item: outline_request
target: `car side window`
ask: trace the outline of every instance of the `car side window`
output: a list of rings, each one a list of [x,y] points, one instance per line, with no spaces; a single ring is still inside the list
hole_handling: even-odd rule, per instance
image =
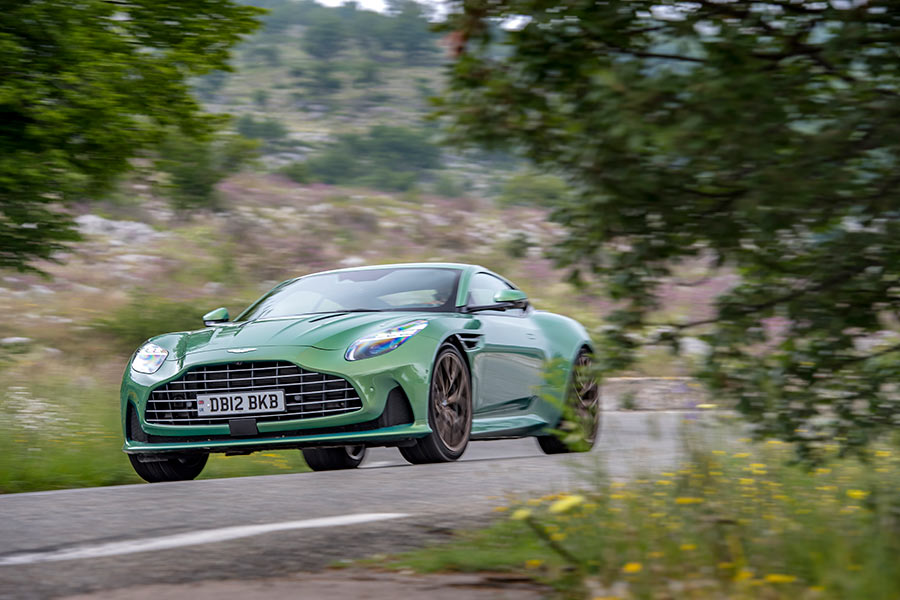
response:
[[[514,288],[502,280],[492,275],[485,273],[478,273],[473,276],[469,286],[469,290],[467,302],[468,306],[480,306],[493,304],[496,293],[503,290],[512,289]],[[524,311],[520,309],[505,311],[510,314],[522,314]]]

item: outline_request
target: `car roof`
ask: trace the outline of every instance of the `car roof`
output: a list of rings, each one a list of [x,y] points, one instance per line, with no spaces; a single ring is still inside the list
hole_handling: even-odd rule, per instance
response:
[[[428,262],[419,262],[417,263],[405,263],[383,264],[349,267],[318,272],[308,274],[303,276],[363,270],[370,270],[388,268],[438,268],[462,270],[479,270],[490,271],[478,265],[462,263]]]

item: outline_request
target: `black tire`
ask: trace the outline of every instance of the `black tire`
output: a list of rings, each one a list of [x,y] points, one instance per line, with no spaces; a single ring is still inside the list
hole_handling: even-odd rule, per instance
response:
[[[367,450],[365,446],[345,446],[334,448],[311,448],[302,450],[303,455],[309,467],[314,471],[325,471],[349,469],[357,468],[361,464],[365,457]]]
[[[572,375],[567,392],[567,404],[573,415],[581,421],[579,425],[587,431],[583,445],[577,450],[572,448],[556,435],[550,434],[537,436],[537,442],[541,450],[546,454],[562,454],[576,451],[585,452],[593,448],[599,435],[601,420],[601,403],[599,386],[593,376],[588,373],[583,379],[579,378],[578,369],[590,369],[591,359],[589,350],[582,348],[573,364]],[[561,428],[562,422],[557,424],[557,429]]]
[[[413,464],[451,462],[460,458],[464,453],[470,438],[472,422],[472,393],[471,378],[465,358],[455,346],[447,345],[440,349],[434,363],[428,402],[428,421],[432,431],[427,437],[416,439],[413,446],[399,447],[400,452],[404,459]]]
[[[128,456],[133,468],[138,475],[147,482],[151,483],[173,481],[193,480],[201,473],[208,460],[208,453],[197,453],[170,458],[160,461],[141,462],[139,455],[129,454]]]

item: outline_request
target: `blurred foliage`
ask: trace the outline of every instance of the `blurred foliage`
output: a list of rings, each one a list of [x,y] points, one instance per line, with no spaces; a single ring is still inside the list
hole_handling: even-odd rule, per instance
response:
[[[900,572],[888,566],[896,562],[900,529],[900,462],[895,452],[881,448],[871,453],[871,464],[851,460],[813,472],[785,464],[792,452],[788,446],[769,446],[750,453],[725,449],[692,452],[689,460],[664,471],[622,482],[601,473],[594,474],[595,486],[577,494],[549,494],[511,507],[499,506],[494,510],[509,515],[485,530],[463,533],[459,539],[391,559],[390,567],[422,571],[511,572],[509,578],[531,578],[554,587],[561,598],[720,600],[868,599],[889,600],[900,597]]]
[[[108,189],[117,176],[128,169],[132,159],[157,143],[173,125],[192,135],[208,131],[216,118],[203,115],[186,82],[189,78],[218,70],[228,70],[229,49],[257,26],[258,8],[238,5],[228,0],[188,0],[164,3],[141,0],[127,2],[49,0],[44,2],[5,2],[0,23],[0,268],[34,269],[32,260],[49,258],[76,236],[69,216],[58,208],[60,203],[89,199]]]
[[[528,172],[515,174],[509,177],[502,187],[498,201],[505,205],[527,205],[548,208],[558,207],[569,195],[569,188],[565,181],[555,175]]]
[[[337,141],[321,153],[305,162],[312,180],[333,184],[346,184],[367,185],[378,189],[403,191],[411,189],[421,175],[429,170],[440,167],[440,149],[430,141],[428,132],[424,130],[380,125],[372,127],[366,134],[346,134],[339,137]]]
[[[265,26],[264,33],[274,35],[283,33],[293,26],[303,26],[301,48],[316,60],[332,60],[351,46],[355,46],[371,58],[377,58],[380,53],[391,51],[400,51],[406,64],[427,64],[440,54],[435,42],[439,36],[433,32],[423,5],[411,0],[389,1],[386,14],[360,8],[356,2],[348,2],[339,7],[334,8],[323,6],[311,0],[275,0],[262,3],[270,12],[264,19]]]
[[[209,139],[196,139],[174,132],[160,146],[156,165],[159,170],[167,175],[166,185],[169,189],[168,197],[175,208],[184,209],[216,206],[215,186],[226,177],[235,173],[258,156],[259,142],[242,136],[221,134]]]
[[[347,34],[343,20],[332,11],[321,13],[320,17],[310,23],[305,29],[301,40],[302,48],[311,56],[319,60],[329,60],[335,58],[347,44]]]
[[[287,136],[287,129],[281,122],[274,118],[268,117],[257,119],[249,114],[245,114],[236,120],[236,130],[242,136],[248,138],[264,140],[268,142],[277,141],[283,139]]]
[[[555,218],[569,233],[555,255],[576,279],[600,279],[619,308],[610,315],[599,352],[607,370],[624,369],[644,344],[676,343],[685,330],[696,330],[711,348],[701,374],[721,400],[730,399],[756,426],[756,434],[797,441],[802,455],[813,456],[828,440],[838,440],[845,450],[857,450],[900,420],[900,397],[895,376],[900,347],[896,337],[879,333],[898,326],[900,266],[900,55],[900,16],[893,2],[837,3],[645,0],[600,3],[578,0],[561,5],[530,0],[457,1],[447,24],[460,45],[441,111],[453,121],[453,136],[463,142],[516,148],[540,167],[560,173],[576,185],[581,196],[557,210]],[[659,287],[682,259],[704,259],[712,269],[725,265],[742,275],[739,284],[718,296],[715,315],[692,322],[652,323],[649,317],[660,306]],[[500,35],[491,24],[506,20],[511,29]]]
[[[301,162],[293,162],[282,167],[277,171],[281,174],[284,175],[296,183],[308,183],[310,180],[310,174],[309,169],[305,163]]]
[[[195,301],[178,301],[155,296],[148,292],[137,291],[133,296],[131,302],[94,321],[92,328],[99,333],[109,336],[118,347],[128,351],[135,350],[145,341],[164,332],[183,331],[190,331],[203,328],[202,316],[211,309],[215,301],[210,302],[209,307]]]
[[[464,185],[451,175],[447,173],[440,173],[437,177],[434,183],[434,192],[439,195],[452,198],[457,198],[465,196],[466,191]]]

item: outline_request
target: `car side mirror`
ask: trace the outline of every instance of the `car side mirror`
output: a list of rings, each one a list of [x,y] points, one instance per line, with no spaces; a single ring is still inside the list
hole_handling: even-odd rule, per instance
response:
[[[205,326],[212,326],[229,321],[229,315],[228,310],[223,306],[205,314],[202,319]]]
[[[528,299],[526,294],[520,290],[512,289],[505,289],[496,293],[493,300],[496,304],[511,304],[516,307],[523,307],[527,306]]]

